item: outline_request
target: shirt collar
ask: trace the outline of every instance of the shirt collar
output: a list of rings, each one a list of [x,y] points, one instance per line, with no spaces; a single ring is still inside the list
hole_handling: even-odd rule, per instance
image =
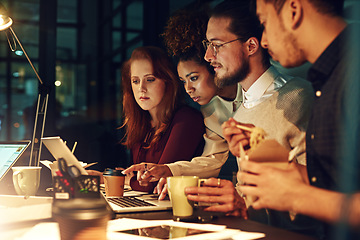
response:
[[[268,91],[270,86],[274,84],[274,79],[276,79],[279,74],[279,72],[274,68],[276,67],[271,66],[252,84],[248,90],[249,91],[244,91],[242,88],[242,92],[244,97],[244,102],[249,101],[253,101],[259,99]]]
[[[340,59],[344,56],[348,47],[346,40],[350,31],[354,24],[349,24],[334,40],[324,51],[314,63],[311,67],[308,72],[308,77],[307,75],[308,80],[312,82],[315,90],[321,88],[325,83]],[[354,25],[357,26],[359,25]]]

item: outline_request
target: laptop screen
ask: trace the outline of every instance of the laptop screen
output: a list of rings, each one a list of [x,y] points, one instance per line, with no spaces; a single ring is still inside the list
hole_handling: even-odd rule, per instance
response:
[[[17,142],[0,142],[0,180],[2,179],[15,163],[30,144],[30,141],[19,141]]]

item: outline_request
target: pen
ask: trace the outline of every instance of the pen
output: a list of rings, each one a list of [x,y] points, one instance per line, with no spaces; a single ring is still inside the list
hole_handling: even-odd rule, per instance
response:
[[[147,164],[145,162],[144,171],[147,172],[148,171],[147,166]]]

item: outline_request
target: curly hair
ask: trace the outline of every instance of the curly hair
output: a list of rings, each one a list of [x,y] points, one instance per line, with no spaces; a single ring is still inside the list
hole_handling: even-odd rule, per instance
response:
[[[169,54],[174,57],[176,61],[185,61],[192,60],[196,62],[201,65],[206,65],[210,72],[213,72],[213,68],[204,60],[205,50],[202,44],[202,40],[204,40],[206,35],[206,31],[207,23],[209,18],[207,12],[199,10],[197,11],[184,9],[180,9],[173,14],[168,21],[164,33],[160,35],[164,38],[164,42],[166,47]]]

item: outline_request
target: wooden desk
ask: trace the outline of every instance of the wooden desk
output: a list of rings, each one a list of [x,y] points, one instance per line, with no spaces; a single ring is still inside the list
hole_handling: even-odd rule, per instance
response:
[[[238,229],[251,232],[261,232],[266,234],[265,238],[261,239],[274,240],[290,240],[288,239],[295,240],[313,240],[317,238],[315,238],[304,235],[299,234],[270,226],[253,221],[249,220],[245,220],[237,217],[225,216],[219,216],[207,223],[225,225],[229,228]],[[141,213],[125,214],[117,214],[116,217],[119,218],[125,217],[127,218],[144,219],[153,220],[172,219],[172,211],[160,211],[158,212]]]
[[[220,215],[207,223],[225,225],[229,228],[242,230],[252,232],[261,232],[266,234],[265,238],[261,239],[274,240],[280,240],[284,239],[289,240],[314,240],[314,238],[304,235],[299,234],[270,226],[253,221],[241,219],[242,218],[223,216]],[[53,221],[52,219],[43,219],[45,220],[31,221],[26,221],[19,224],[13,224],[5,226],[0,226],[0,235],[5,234],[7,240],[12,240],[23,235],[27,231],[37,224],[42,222],[46,222]],[[117,214],[115,218],[124,218],[122,217],[140,219],[157,220],[172,219],[172,211],[158,211],[156,212],[139,213],[125,214]],[[48,196],[48,194],[44,192],[43,196]]]
[[[266,234],[265,238],[261,239],[274,240],[280,240],[284,239],[289,240],[312,240],[316,239],[311,237],[272,227],[256,222],[235,217],[219,216],[207,223],[225,225],[229,228],[242,230],[252,232],[261,232]],[[51,219],[45,219],[41,220],[25,221],[24,222],[7,225],[0,225],[1,233],[5,239],[10,240],[15,240],[16,238],[21,236],[37,224],[43,222],[49,222],[54,221]],[[159,211],[157,212],[140,213],[124,214],[117,214],[115,218],[122,218],[124,217],[129,218],[151,220],[157,220],[172,219],[172,211]]]

